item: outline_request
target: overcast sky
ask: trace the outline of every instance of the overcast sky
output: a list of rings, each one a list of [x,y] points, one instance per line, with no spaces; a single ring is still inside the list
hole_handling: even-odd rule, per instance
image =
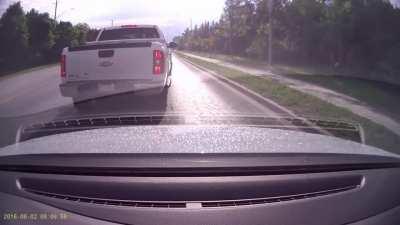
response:
[[[99,27],[110,26],[113,19],[114,25],[129,24],[155,24],[160,26],[164,31],[168,39],[180,34],[185,28],[190,26],[190,21],[192,20],[193,25],[206,21],[218,20],[223,10],[225,0],[58,0],[58,20],[69,21],[75,24],[81,22],[86,22],[92,27]],[[55,0],[20,0],[25,11],[35,8],[41,12],[48,12],[52,18],[54,14]],[[0,0],[0,15],[12,3],[18,0]],[[390,0],[399,4],[400,0]]]
[[[179,24],[189,25],[192,18],[193,24],[198,24],[207,20],[218,20],[223,10],[225,0],[58,0],[59,4],[58,11],[58,19],[75,23],[81,22],[85,22],[94,27],[110,26],[113,19],[115,24],[138,23],[157,24],[161,26],[169,26]],[[54,14],[55,0],[20,0],[25,11],[35,8],[41,12],[48,12],[53,18]],[[2,14],[8,5],[19,0],[0,0],[0,14]],[[400,3],[400,0],[390,0],[394,2]]]
[[[129,24],[155,24],[160,26],[169,38],[182,32],[186,27],[190,26],[190,20],[193,24],[198,24],[205,21],[218,20],[223,10],[225,0],[132,0],[58,0],[58,20],[69,21],[73,23],[86,22],[92,27],[97,27],[110,26],[113,19],[114,25]],[[25,11],[29,11],[32,7],[42,12],[48,12],[52,18],[54,16],[55,0],[20,0]],[[0,13],[3,13],[6,8],[12,3],[18,0],[0,0]]]

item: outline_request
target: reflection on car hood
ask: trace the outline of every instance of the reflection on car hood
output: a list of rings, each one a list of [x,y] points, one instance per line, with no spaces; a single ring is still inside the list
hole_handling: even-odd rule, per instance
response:
[[[214,115],[210,116],[196,115],[197,116],[178,115],[129,115],[97,116],[73,118],[44,122],[20,127],[19,131],[16,138],[17,142],[22,142],[34,138],[56,134],[92,129],[114,127],[135,126],[158,125],[215,125],[246,126],[301,131],[311,133],[321,134],[338,137],[362,143],[365,143],[364,133],[362,127],[358,124],[342,121],[313,119],[303,118],[268,117],[251,115],[252,116],[240,116],[228,115],[218,116]]]
[[[94,129],[53,135],[33,139],[0,149],[0,156],[20,154],[73,153],[333,153],[356,154],[366,154],[386,156],[397,156],[379,149],[354,142],[328,136],[287,130],[281,130],[266,128],[239,126],[181,125],[161,125],[157,126],[134,126]]]

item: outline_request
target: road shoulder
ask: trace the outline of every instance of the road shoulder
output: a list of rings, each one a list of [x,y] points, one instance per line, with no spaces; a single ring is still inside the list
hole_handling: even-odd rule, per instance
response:
[[[275,102],[244,86],[239,83],[225,77],[203,66],[202,66],[184,58],[180,57],[183,60],[193,66],[212,75],[221,82],[225,83],[229,85],[236,90],[249,97],[268,108],[280,114],[280,115],[285,114],[292,117],[297,117],[297,115],[292,111],[287,108],[280,105]]]
[[[398,153],[399,151],[395,146],[400,146],[400,136],[389,129],[372,120],[356,114],[346,108],[338,106],[310,94],[302,92],[273,79],[266,77],[255,76],[223,65],[182,54],[179,51],[177,54],[195,64],[202,66],[219,74],[230,80],[234,81],[269,99],[290,110],[296,114],[304,117],[317,119],[347,121],[360,123],[364,129],[365,133],[366,143],[379,148]]]
[[[250,75],[259,77],[263,77],[267,79],[273,79],[289,87],[301,92],[308,94],[339,107],[343,107],[360,116],[368,119],[383,126],[400,136],[400,124],[393,118],[387,115],[357,99],[334,90],[330,89],[308,82],[307,82],[287,76],[277,74],[270,71],[266,68],[261,66],[249,67],[249,66],[240,64],[240,62],[233,63],[222,60],[218,58],[212,58],[185,52],[179,52],[190,57],[205,61],[237,70]]]

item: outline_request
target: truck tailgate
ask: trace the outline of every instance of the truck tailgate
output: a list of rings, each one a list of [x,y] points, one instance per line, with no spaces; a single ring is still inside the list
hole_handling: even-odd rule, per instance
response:
[[[153,55],[153,50],[161,48],[161,43],[143,42],[126,42],[122,43],[98,43],[96,44],[69,48],[66,59],[66,77],[67,81],[100,80],[142,79],[153,79],[152,71]]]

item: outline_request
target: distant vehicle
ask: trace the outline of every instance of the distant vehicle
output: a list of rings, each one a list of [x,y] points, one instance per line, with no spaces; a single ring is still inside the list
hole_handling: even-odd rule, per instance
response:
[[[94,42],[89,42],[82,46],[64,48],[61,57],[61,79],[60,90],[62,95],[66,97],[72,97],[75,103],[81,101],[97,97],[126,92],[135,91],[153,94],[158,94],[171,85],[172,61],[170,48],[175,48],[177,45],[173,42],[167,44],[163,34],[157,26],[151,25],[126,25],[122,26],[116,26],[102,29]]]

